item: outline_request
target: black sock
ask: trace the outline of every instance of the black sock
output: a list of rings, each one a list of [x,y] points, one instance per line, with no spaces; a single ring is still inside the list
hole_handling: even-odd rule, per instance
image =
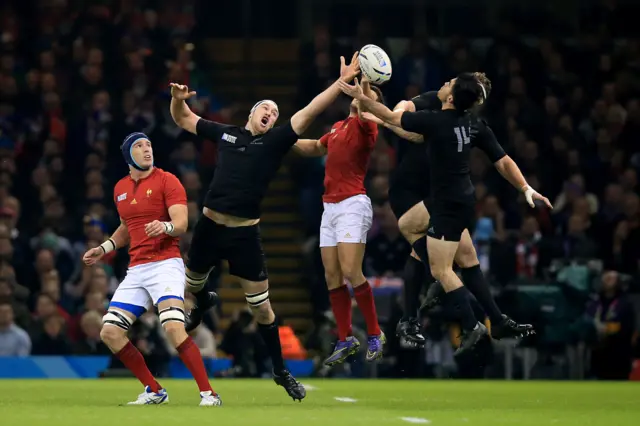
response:
[[[445,294],[448,307],[458,314],[462,329],[466,331],[469,331],[474,329],[477,323],[474,313],[470,306],[467,291],[463,286]]]
[[[461,272],[463,283],[468,289],[477,299],[493,323],[498,324],[502,321],[502,313],[495,302],[491,294],[489,286],[486,281],[479,265],[468,268],[461,268]]]
[[[423,264],[425,268],[426,274],[426,278],[428,282],[432,282],[435,280],[431,273],[429,262],[427,247],[427,238],[428,237],[424,236],[413,243],[412,247]]]
[[[403,299],[403,306],[404,310],[403,321],[406,321],[411,318],[415,317],[420,306],[420,293],[425,280],[425,269],[421,261],[409,256],[405,265],[403,275],[404,280]]]
[[[274,372],[279,375],[286,369],[285,367],[280,340],[278,326],[276,320],[271,324],[258,324],[259,332],[265,343],[273,365]]]

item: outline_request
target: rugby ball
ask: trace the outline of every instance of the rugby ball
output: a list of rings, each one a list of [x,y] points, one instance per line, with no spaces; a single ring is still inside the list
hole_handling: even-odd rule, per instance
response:
[[[390,59],[386,52],[378,46],[372,44],[368,44],[359,51],[359,63],[362,74],[373,84],[381,84],[390,80],[392,73],[392,67]]]

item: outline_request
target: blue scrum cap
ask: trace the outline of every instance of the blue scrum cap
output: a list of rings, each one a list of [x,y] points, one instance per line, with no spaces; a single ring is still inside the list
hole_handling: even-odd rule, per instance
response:
[[[133,146],[137,141],[142,140],[150,140],[148,136],[141,132],[135,132],[126,136],[121,147],[122,153],[126,163],[131,166],[138,170],[143,171],[149,170],[150,167],[143,168],[137,164],[133,158],[131,153]]]

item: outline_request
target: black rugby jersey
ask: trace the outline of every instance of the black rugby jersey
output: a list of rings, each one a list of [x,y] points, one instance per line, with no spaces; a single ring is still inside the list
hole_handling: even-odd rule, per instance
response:
[[[298,136],[292,128],[291,121],[273,128],[264,134],[253,136],[251,132],[242,127],[222,124],[200,118],[196,126],[196,135],[215,141],[218,147],[218,160],[215,172],[204,201],[204,206],[221,213],[249,219],[258,219],[260,215],[260,206],[269,184],[278,170],[285,155],[298,140]]]
[[[406,141],[408,145],[400,161],[391,177],[390,186],[394,188],[402,187],[419,193],[422,197],[426,197],[429,191],[429,163],[425,145]],[[441,101],[438,99],[436,91],[430,91],[422,94],[411,99],[415,106],[417,111],[424,110],[439,110],[443,107]]]
[[[503,149],[497,141],[492,131],[485,122],[474,114],[448,109],[450,110],[406,112],[402,115],[401,122],[402,129],[412,132],[422,134],[427,145],[427,150],[430,162],[431,199],[468,203],[475,203],[475,189],[471,181],[469,171],[470,152],[473,145],[484,151],[493,163],[499,160],[506,155]]]

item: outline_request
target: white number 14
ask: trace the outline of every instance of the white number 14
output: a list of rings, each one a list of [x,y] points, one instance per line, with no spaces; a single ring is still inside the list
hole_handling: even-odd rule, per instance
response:
[[[463,145],[470,144],[471,140],[467,133],[465,128],[463,127],[456,127],[455,126],[454,131],[456,135],[458,143],[458,152],[462,152],[463,150]]]

